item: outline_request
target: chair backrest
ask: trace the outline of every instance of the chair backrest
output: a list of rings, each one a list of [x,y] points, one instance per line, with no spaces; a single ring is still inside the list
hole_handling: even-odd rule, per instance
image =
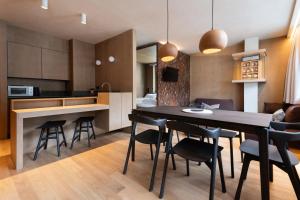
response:
[[[182,132],[195,136],[210,137],[208,138],[218,139],[220,135],[220,129],[218,128],[209,130],[209,129],[202,128],[191,124],[183,123],[185,122],[173,121],[168,121],[167,124],[167,128],[171,130],[174,130]]]
[[[156,119],[146,116],[134,114],[129,114],[128,116],[130,121],[131,121],[136,124],[136,123],[140,123],[149,125],[158,126],[160,128],[164,128],[166,124],[167,120],[165,119]]]
[[[296,123],[278,122],[271,122],[270,125],[269,133],[270,139],[271,139],[276,143],[283,143],[287,144],[289,142],[300,141],[300,123]]]
[[[194,102],[197,107],[201,106],[202,102],[203,103],[210,105],[216,104],[220,104],[220,105],[219,109],[224,110],[235,110],[233,100],[231,99],[216,99],[200,98],[196,98]]]

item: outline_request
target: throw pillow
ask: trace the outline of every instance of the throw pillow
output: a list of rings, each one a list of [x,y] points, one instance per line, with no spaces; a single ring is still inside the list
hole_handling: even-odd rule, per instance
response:
[[[210,105],[207,104],[202,102],[201,107],[201,108],[206,109],[212,110],[215,109],[219,109],[220,108],[220,104],[216,104]]]
[[[272,116],[272,120],[276,122],[280,122],[283,121],[284,117],[285,119],[285,111],[284,113],[283,109],[278,109],[280,110],[275,111]]]

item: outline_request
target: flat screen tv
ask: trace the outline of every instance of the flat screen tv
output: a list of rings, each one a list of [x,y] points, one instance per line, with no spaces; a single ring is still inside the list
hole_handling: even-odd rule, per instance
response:
[[[178,69],[171,67],[166,67],[163,71],[162,76],[162,80],[166,82],[177,82],[178,80]]]

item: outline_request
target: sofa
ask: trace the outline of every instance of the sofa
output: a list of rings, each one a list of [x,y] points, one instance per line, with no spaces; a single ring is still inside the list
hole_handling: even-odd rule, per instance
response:
[[[264,113],[267,113],[272,114],[276,111],[282,108],[285,113],[285,115],[284,122],[288,122],[292,123],[296,122],[300,122],[300,104],[295,104],[279,103],[270,103],[266,102],[265,104],[264,102]]]
[[[195,100],[192,105],[194,107],[201,107],[201,104],[204,103],[210,105],[216,104],[220,104],[220,105],[219,109],[224,110],[235,110],[234,108],[234,104],[232,99],[218,99],[202,98],[199,98],[195,99]]]

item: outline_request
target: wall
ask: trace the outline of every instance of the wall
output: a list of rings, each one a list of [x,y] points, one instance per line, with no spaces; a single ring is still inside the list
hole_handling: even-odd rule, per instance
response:
[[[135,107],[136,87],[136,44],[135,33],[132,29],[121,34],[111,38],[99,43],[95,47],[95,51],[96,59],[101,59],[102,65],[96,68],[96,86],[100,85],[104,82],[109,82],[113,91],[128,92],[133,92],[133,107]],[[114,56],[116,60],[114,63],[108,62],[108,56]]]
[[[137,86],[137,93],[136,93],[138,98],[143,97],[144,97],[145,90],[146,86],[145,84],[146,76],[146,67],[145,65],[141,63],[137,63],[136,68],[137,84],[136,82]]]
[[[71,76],[71,90],[74,91],[87,91],[91,89],[91,88],[95,88],[95,67],[96,69],[95,60],[95,45],[84,42],[77,40],[70,40],[69,42],[70,50],[70,54]]]
[[[157,74],[157,89],[158,101],[158,105],[183,106],[189,105],[190,89],[190,56],[181,52],[179,52],[177,57],[175,61],[169,63],[165,63],[161,61],[158,59]],[[168,66],[169,66],[180,69],[179,70],[178,82],[166,82],[162,81],[162,75],[163,69]]]
[[[231,83],[233,76],[234,62],[231,56],[232,53],[241,52],[245,49],[242,43],[227,48],[219,54],[210,55],[196,54],[191,56],[191,91],[190,100],[193,101],[196,97],[211,98],[222,98],[233,99],[235,106],[237,110],[243,110],[243,84],[235,84]],[[266,83],[261,83],[259,87],[259,112],[263,111],[263,106],[264,102],[282,102],[283,98],[285,74],[289,56],[290,48],[290,40],[283,37],[279,38],[264,40],[260,41],[260,48],[267,48],[266,67]]]
[[[7,132],[7,27],[5,23],[0,21],[0,139],[4,139],[7,138],[8,133]]]

